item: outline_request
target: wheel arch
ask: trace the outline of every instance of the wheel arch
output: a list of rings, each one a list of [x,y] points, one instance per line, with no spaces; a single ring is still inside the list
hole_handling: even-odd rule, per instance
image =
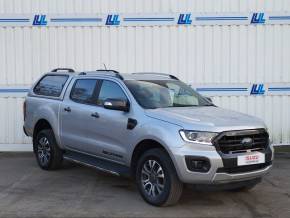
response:
[[[36,138],[37,134],[42,130],[45,129],[51,129],[53,131],[52,125],[45,119],[41,118],[43,119],[39,119],[36,123],[33,129],[33,149],[35,152]]]
[[[164,145],[156,140],[152,139],[144,139],[138,143],[135,147],[132,153],[131,158],[130,169],[131,167],[131,173],[134,178],[138,160],[142,155],[145,152],[151,149],[155,148],[159,148],[163,150],[168,154],[172,161],[175,168],[176,169],[174,161],[172,160],[172,156],[171,154]]]

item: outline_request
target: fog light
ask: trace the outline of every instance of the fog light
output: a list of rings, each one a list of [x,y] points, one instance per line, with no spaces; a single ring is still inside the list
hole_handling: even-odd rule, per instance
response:
[[[207,158],[203,157],[186,156],[185,158],[187,166],[187,167],[190,171],[199,172],[208,172],[210,169],[210,162]]]

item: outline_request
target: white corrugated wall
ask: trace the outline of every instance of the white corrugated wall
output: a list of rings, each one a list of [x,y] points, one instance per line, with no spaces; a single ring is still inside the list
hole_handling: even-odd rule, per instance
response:
[[[60,66],[72,67],[78,70],[93,70],[102,67],[102,63],[106,63],[107,67],[121,72],[150,71],[171,72],[189,83],[205,84],[210,83],[259,83],[290,82],[290,25],[236,25],[224,26],[165,26],[141,27],[0,27],[0,86],[27,86],[37,79],[41,73]],[[131,13],[212,12],[241,12],[264,11],[269,12],[290,11],[290,0],[194,0],[190,1],[170,0],[104,0],[100,1],[82,0],[0,0],[0,14],[51,13]],[[290,143],[290,95],[286,96],[215,96],[214,101],[217,105],[255,115],[264,119],[268,126],[275,143]],[[23,97],[11,97],[3,95],[0,99],[0,144],[14,144],[29,143],[30,139],[26,138],[22,132],[22,107]]]

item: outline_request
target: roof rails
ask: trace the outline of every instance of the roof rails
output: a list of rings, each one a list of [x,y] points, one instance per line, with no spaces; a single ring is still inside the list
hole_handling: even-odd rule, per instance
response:
[[[153,75],[166,76],[170,78],[175,80],[179,80],[176,76],[168,74],[162,73],[147,72],[141,72],[137,73],[131,73],[133,74],[137,75],[135,74],[146,75]]]
[[[118,71],[112,70],[106,70],[100,69],[95,71],[89,72],[82,72],[78,75],[87,75],[89,73],[96,73],[102,75],[114,76],[122,80],[123,80],[123,78]]]
[[[75,72],[73,69],[69,68],[58,68],[54,69],[50,72],[55,72],[64,71],[71,72],[69,73]]]

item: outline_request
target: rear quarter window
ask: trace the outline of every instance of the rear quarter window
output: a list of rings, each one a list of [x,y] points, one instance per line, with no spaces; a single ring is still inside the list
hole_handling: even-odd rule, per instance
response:
[[[48,76],[44,76],[38,83],[33,90],[35,94],[39,95],[55,97],[59,97],[68,78],[68,76],[66,75],[46,75]]]

